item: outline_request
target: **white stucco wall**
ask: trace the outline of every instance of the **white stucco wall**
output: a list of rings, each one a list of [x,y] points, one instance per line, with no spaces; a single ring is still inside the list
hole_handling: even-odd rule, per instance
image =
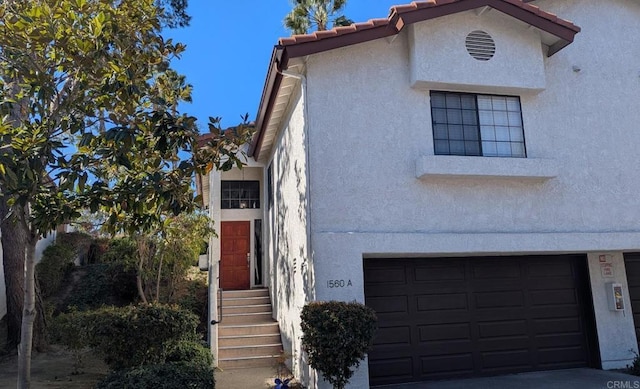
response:
[[[436,89],[452,91],[502,93],[520,93],[545,89],[545,72],[540,35],[536,30],[523,23],[517,22],[511,17],[499,12],[487,12],[480,14],[473,10],[463,13],[450,15],[425,22],[408,25],[407,34],[409,42],[409,61],[412,86],[424,89]],[[490,61],[478,61],[468,54],[465,44],[465,39],[470,32],[478,30],[488,33],[493,39],[495,44],[495,54]]]
[[[315,299],[314,287],[313,260],[308,241],[308,225],[310,218],[308,214],[307,135],[305,124],[305,99],[302,85],[299,81],[292,97],[288,125],[280,132],[276,147],[270,161],[273,173],[274,203],[268,211],[265,253],[270,260],[269,284],[275,319],[279,322],[284,350],[291,355],[290,366],[294,375],[304,380],[315,380],[304,361],[300,346],[300,312],[306,302]]]
[[[426,256],[555,253],[588,253],[592,276],[594,254],[610,252],[623,272],[622,251],[640,251],[640,159],[636,158],[640,137],[640,76],[640,3],[629,0],[600,2],[573,0],[537,1],[541,8],[573,21],[583,29],[572,44],[549,58],[543,57],[545,90],[520,93],[528,159],[545,160],[545,179],[531,179],[508,173],[518,163],[508,158],[490,160],[500,177],[479,177],[473,173],[422,179],[416,177],[416,163],[434,155],[428,91],[413,86],[410,61],[411,49],[407,31],[392,40],[384,39],[310,56],[307,61],[309,119],[309,178],[312,191],[310,220],[317,299],[363,300],[362,257],[381,256]],[[604,292],[601,279],[591,278],[603,368],[624,367],[636,338],[629,317],[613,316],[601,306]],[[368,388],[367,366],[364,362],[349,388]],[[327,280],[352,280],[352,287],[330,288]],[[447,24],[442,23],[440,32],[429,28],[429,40],[442,34],[448,39]],[[522,85],[538,85],[533,75],[523,71]],[[475,18],[468,31],[482,27]],[[521,27],[505,25],[505,30]],[[487,30],[496,26],[490,21]]]
[[[610,253],[602,252],[588,254],[589,272],[593,294],[593,300],[602,366],[603,369],[612,369],[624,367],[632,362],[635,355],[638,351],[636,337],[629,334],[635,335],[635,330],[628,289],[628,285],[622,253],[616,252]],[[623,285],[625,311],[614,311],[610,310],[606,286],[611,283],[619,283]],[[612,276],[607,273],[603,274],[601,267],[604,263],[612,269]]]

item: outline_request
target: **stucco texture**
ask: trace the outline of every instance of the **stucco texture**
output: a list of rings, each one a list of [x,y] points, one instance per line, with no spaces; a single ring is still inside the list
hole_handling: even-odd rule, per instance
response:
[[[622,252],[640,251],[640,160],[636,157],[640,140],[640,65],[640,3],[629,0],[606,1],[551,0],[535,2],[540,8],[572,21],[583,28],[572,44],[548,58],[534,31],[491,10],[480,15],[473,11],[455,16],[455,24],[435,20],[419,23],[392,39],[382,39],[310,56],[307,60],[308,138],[309,219],[317,299],[364,300],[362,273],[363,261],[368,257],[526,254],[537,253],[590,253],[590,265],[599,252],[613,253],[617,266],[623,269]],[[482,176],[468,162],[469,175],[460,170],[451,176],[416,178],[416,164],[434,156],[428,84],[436,81],[452,90],[517,95],[521,100],[527,159],[545,161],[545,169],[531,168],[533,179],[525,173],[509,174],[518,163],[507,157],[490,161],[496,176]],[[601,280],[591,279],[603,368],[622,368],[629,360],[629,350],[637,348],[629,316],[610,314],[601,304],[604,292]],[[481,68],[464,51],[464,30],[489,30],[498,44],[491,73]],[[368,387],[367,366],[364,362],[350,388]],[[442,69],[448,62],[461,78],[447,81]],[[446,58],[430,58],[439,52],[423,42],[435,42],[442,37],[447,46],[436,46]],[[351,280],[350,288],[331,288],[327,281],[337,279]]]

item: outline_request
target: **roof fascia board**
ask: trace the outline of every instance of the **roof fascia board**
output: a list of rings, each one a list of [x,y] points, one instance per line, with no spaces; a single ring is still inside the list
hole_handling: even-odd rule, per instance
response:
[[[283,76],[280,72],[288,67],[289,57],[287,51],[280,46],[276,46],[273,53],[267,78],[259,107],[261,107],[257,117],[255,139],[251,143],[248,151],[248,155],[253,157],[256,161],[259,158],[260,150],[264,139],[266,123],[270,120],[273,109],[282,81]]]

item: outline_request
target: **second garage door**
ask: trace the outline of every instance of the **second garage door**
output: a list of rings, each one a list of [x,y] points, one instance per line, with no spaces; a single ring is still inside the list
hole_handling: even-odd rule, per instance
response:
[[[518,256],[508,257],[417,259],[364,259],[366,304],[377,311],[379,326],[373,349],[369,354],[370,385],[377,385],[456,377],[488,375],[551,369],[596,366],[595,334],[587,276],[585,256]]]

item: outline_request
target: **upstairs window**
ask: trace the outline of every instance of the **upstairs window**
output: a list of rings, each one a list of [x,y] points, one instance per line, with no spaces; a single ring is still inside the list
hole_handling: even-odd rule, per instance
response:
[[[260,208],[260,185],[259,181],[230,181],[226,180],[221,182],[221,209],[235,209],[256,208]]]
[[[526,157],[521,108],[519,97],[433,91],[431,95],[431,108],[435,155],[489,156],[494,157]]]

